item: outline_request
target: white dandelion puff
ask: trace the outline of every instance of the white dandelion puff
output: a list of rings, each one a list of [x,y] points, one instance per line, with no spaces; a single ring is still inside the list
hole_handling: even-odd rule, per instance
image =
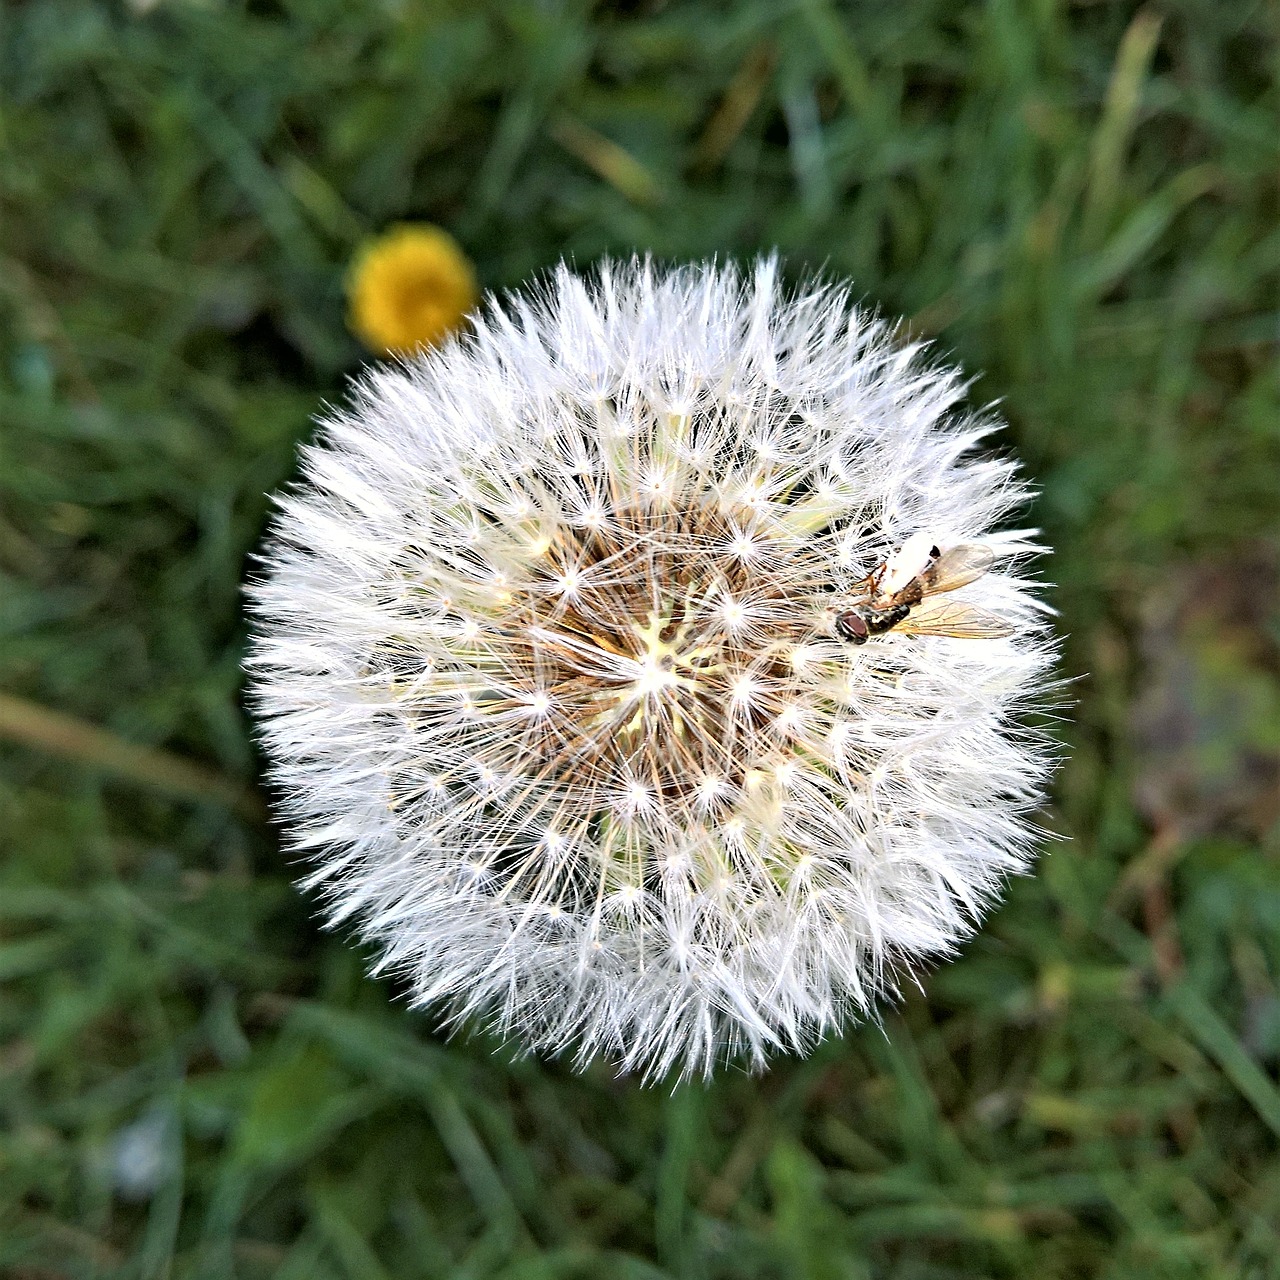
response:
[[[488,305],[469,335],[405,364],[371,371],[305,454],[303,481],[282,505],[252,597],[258,630],[249,664],[265,742],[295,847],[309,858],[332,922],[354,922],[421,1002],[452,1024],[483,1022],[534,1050],[603,1058],[644,1075],[706,1073],[729,1056],[759,1067],[773,1051],[802,1049],[873,1007],[911,969],[952,952],[1035,847],[1033,822],[1053,751],[1024,718],[1041,701],[1055,648],[1025,563],[1042,548],[1005,523],[1027,499],[1012,462],[976,451],[995,423],[962,411],[960,375],[928,364],[828,284],[785,295],[772,259],[745,276],[729,266],[608,265],[586,280],[561,267],[545,289]],[[982,559],[940,610],[918,592],[889,625],[888,598],[974,543]]]

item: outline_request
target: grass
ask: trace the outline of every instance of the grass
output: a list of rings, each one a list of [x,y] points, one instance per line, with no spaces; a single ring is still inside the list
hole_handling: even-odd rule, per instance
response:
[[[0,11],[0,841],[0,1272],[20,1280],[67,1278],[723,1278],[1272,1277],[1280,1254],[1280,803],[1280,544],[1280,230],[1277,9],[1268,3],[879,0],[668,0],[594,7],[577,0],[101,4],[46,0]],[[442,222],[464,243],[488,288],[513,285],[558,259],[643,249],[673,259],[781,248],[795,270],[823,264],[980,373],[972,399],[1002,402],[1013,448],[1037,481],[1077,706],[1047,823],[1065,836],[962,955],[883,1018],[757,1080],[728,1072],[711,1085],[655,1090],[494,1053],[484,1040],[442,1043],[342,939],[318,933],[253,792],[258,764],[240,703],[241,583],[273,490],[291,475],[295,446],[363,358],[342,323],[342,271],[362,237],[406,217]]]

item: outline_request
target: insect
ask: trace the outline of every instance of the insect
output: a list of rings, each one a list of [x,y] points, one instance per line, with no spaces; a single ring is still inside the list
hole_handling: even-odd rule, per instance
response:
[[[860,584],[861,596],[853,605],[836,616],[834,626],[839,638],[856,645],[892,630],[911,635],[969,638],[997,638],[1012,635],[1013,629],[1004,619],[989,611],[963,602],[930,599],[973,582],[987,572],[994,559],[993,551],[981,544],[960,544],[942,551],[926,533],[912,536]]]

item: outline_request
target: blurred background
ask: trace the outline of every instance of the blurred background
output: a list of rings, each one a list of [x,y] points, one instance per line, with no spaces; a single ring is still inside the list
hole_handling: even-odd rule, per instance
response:
[[[0,1274],[13,1277],[490,1278],[1271,1277],[1280,1273],[1280,218],[1280,9],[1260,0],[857,0],[644,0],[600,6],[574,0],[27,1],[0,9]],[[999,402],[1010,426],[996,446],[1019,454],[1037,486],[1075,707],[1061,730],[1069,756],[1043,820],[1061,838],[962,955],[870,1025],[755,1079],[728,1070],[710,1086],[652,1088],[495,1053],[483,1038],[444,1044],[344,939],[320,933],[267,820],[242,699],[242,583],[268,511],[316,412],[369,357],[345,326],[344,277],[363,244],[396,221],[436,222],[456,237],[485,289],[512,287],[558,260],[643,250],[670,260],[782,250],[794,275],[821,266],[973,373],[972,404]]]

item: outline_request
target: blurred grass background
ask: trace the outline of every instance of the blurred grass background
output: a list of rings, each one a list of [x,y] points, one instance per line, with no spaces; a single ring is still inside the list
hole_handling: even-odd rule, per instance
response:
[[[985,0],[643,0],[601,7],[578,0],[265,0],[260,3],[32,0],[0,9],[0,1111],[0,1274],[26,1280],[84,1277],[476,1278],[1269,1277],[1280,1275],[1280,591],[1280,10],[1272,0]],[[440,222],[463,243],[487,287],[510,287],[558,259],[644,249],[669,259],[781,249],[794,269],[824,265],[975,371],[974,402],[1001,400],[1015,448],[1037,482],[1077,706],[1047,824],[1065,835],[963,955],[874,1025],[754,1080],[735,1073],[673,1092],[493,1055],[484,1040],[443,1044],[343,940],[318,932],[255,796],[256,759],[240,701],[245,563],[313,414],[363,359],[343,324],[342,273],[363,238],[405,218]]]

